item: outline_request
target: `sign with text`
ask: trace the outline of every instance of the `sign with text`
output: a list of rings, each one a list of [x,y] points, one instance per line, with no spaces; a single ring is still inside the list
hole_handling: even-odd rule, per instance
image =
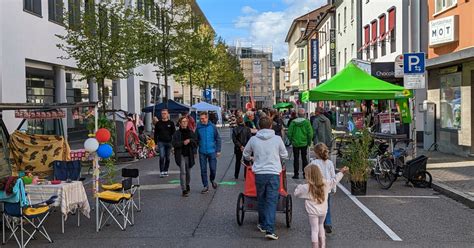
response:
[[[394,77],[397,78],[403,78],[404,74],[404,69],[403,64],[404,62],[403,55],[398,55],[395,60],[394,65]]]
[[[457,15],[452,15],[454,16],[450,16],[438,19],[433,20],[429,22],[429,46],[433,47],[440,46],[447,43],[453,42],[458,40],[458,30],[459,24]]]
[[[330,29],[330,65],[331,67],[335,67],[336,65],[336,30],[334,29]]]
[[[407,53],[403,55],[404,81],[404,87],[407,89],[420,89],[425,88],[425,80],[426,82],[425,73],[425,53]]]
[[[319,44],[318,39],[311,39],[311,79],[318,79],[319,75]]]

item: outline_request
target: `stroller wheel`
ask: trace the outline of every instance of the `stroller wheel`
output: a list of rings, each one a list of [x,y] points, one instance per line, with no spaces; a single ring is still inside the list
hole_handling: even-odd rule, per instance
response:
[[[245,210],[244,205],[245,201],[245,197],[243,193],[239,193],[237,204],[236,211],[237,222],[240,227],[243,223],[244,218],[245,214]]]
[[[418,171],[412,179],[410,180],[412,184],[416,187],[423,188],[430,188],[431,186],[432,181],[432,177],[430,173],[426,171]]]
[[[287,194],[289,195],[286,198],[285,215],[286,213],[286,224],[287,228],[289,228],[291,227],[292,217],[292,199],[291,195]]]

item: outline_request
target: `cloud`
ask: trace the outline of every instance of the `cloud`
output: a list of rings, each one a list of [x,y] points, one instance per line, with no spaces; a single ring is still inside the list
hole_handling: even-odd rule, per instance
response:
[[[288,47],[285,42],[285,38],[291,24],[295,18],[311,11],[327,3],[327,0],[282,0],[288,7],[282,11],[269,11],[260,13],[249,6],[246,6],[242,8],[243,15],[238,17],[234,22],[235,28],[246,29],[250,35],[249,37],[242,38],[245,43],[250,43],[261,46],[273,46],[273,59],[277,60],[288,56]]]
[[[254,9],[250,6],[244,6],[241,10],[242,13],[246,15],[251,15],[256,14],[259,12],[255,9]]]

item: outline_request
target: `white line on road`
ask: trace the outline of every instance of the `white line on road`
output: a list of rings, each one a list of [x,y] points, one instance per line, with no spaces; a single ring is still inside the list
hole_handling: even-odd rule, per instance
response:
[[[369,209],[363,204],[354,196],[342,185],[338,183],[338,187],[356,204],[363,212],[367,214],[369,218],[373,220],[393,241],[402,241],[402,239],[392,230],[384,223]]]
[[[169,189],[173,189],[178,188],[181,186],[178,184],[157,184],[153,185],[140,185],[140,189],[143,190],[156,190]]]
[[[355,196],[358,198],[409,198],[432,199],[438,199],[441,197],[435,196],[405,196],[387,195],[365,195],[361,196]]]

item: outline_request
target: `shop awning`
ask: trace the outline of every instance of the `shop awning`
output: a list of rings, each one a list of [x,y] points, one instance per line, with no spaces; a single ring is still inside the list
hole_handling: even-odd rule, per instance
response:
[[[345,68],[333,77],[317,87],[309,91],[309,101],[320,101],[343,100],[372,100],[399,99],[409,98],[412,96],[412,92],[403,88],[403,87],[386,82],[368,74],[353,63],[349,63]]]
[[[272,106],[274,107],[272,108],[277,109],[283,109],[287,108],[285,109],[293,108],[293,105],[291,103],[285,102],[281,102]]]

